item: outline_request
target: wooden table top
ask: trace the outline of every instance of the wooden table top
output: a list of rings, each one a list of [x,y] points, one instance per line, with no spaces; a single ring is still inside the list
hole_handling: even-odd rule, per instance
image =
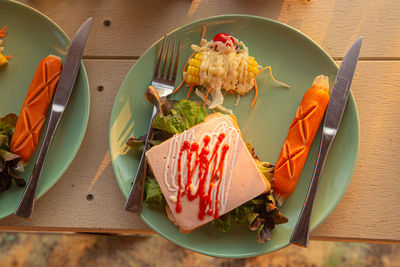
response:
[[[360,35],[364,37],[363,47],[351,90],[356,100],[360,119],[361,132],[359,157],[352,181],[343,199],[329,217],[311,233],[311,239],[345,241],[386,242],[400,243],[400,190],[397,168],[400,164],[400,74],[400,0],[337,0],[333,1],[311,0],[276,0],[272,1],[258,0],[249,1],[233,0],[196,0],[190,1],[130,0],[86,1],[74,0],[58,1],[36,0],[20,0],[52,18],[69,36],[73,35],[83,21],[91,15],[94,19],[84,58],[89,78],[91,98],[90,116],[86,135],[78,154],[65,174],[55,186],[37,202],[33,219],[29,221],[11,216],[0,221],[0,230],[5,231],[107,232],[112,233],[138,233],[151,232],[138,216],[125,212],[123,208],[125,200],[116,183],[110,162],[108,138],[109,120],[114,99],[126,74],[142,53],[165,33],[194,20],[220,14],[250,14],[274,19],[290,25],[306,34],[330,54],[339,64],[349,46]],[[101,85],[105,90],[98,90]],[[88,195],[93,195],[92,201]]]

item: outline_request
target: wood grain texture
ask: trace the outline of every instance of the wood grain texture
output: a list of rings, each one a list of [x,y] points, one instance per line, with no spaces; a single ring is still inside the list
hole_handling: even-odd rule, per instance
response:
[[[313,232],[314,236],[348,239],[367,238],[378,240],[400,240],[400,214],[399,210],[400,204],[398,169],[400,162],[400,135],[396,133],[400,132],[400,78],[398,74],[400,70],[400,61],[382,61],[378,62],[359,62],[352,86],[352,90],[356,100],[359,113],[360,127],[360,145],[359,156],[351,184],[343,199],[324,223]]]
[[[360,116],[361,134],[360,151],[356,169],[350,186],[343,199],[329,217],[311,234],[311,238],[321,240],[385,242],[400,243],[400,213],[398,209],[400,202],[397,169],[400,162],[400,135],[396,134],[400,131],[400,75],[400,61],[361,61],[358,65],[352,87]],[[149,233],[149,229],[137,216],[123,211],[124,199],[116,183],[109,160],[108,145],[108,124],[113,103],[119,87],[130,67],[134,64],[134,60],[85,60],[91,87],[91,110],[88,129],[81,148],[71,166],[59,182],[45,195],[37,203],[33,220],[29,221],[11,216],[0,221],[0,230],[9,231],[109,232],[116,233]],[[87,194],[92,194],[95,198],[91,201],[86,200]],[[105,86],[103,92],[96,91],[99,85]]]
[[[207,17],[225,14],[247,14],[260,16],[277,20],[287,24],[303,32],[320,45],[332,56],[336,58],[341,58],[356,38],[362,34],[364,38],[363,48],[361,52],[361,57],[374,58],[378,57],[393,58],[400,58],[400,19],[398,15],[400,11],[400,1],[392,0],[376,0],[372,1],[358,0],[332,0],[328,1],[320,0],[254,0],[250,2],[243,0],[202,0],[196,9],[192,4],[190,0],[171,0],[167,1],[153,0],[87,0],[83,1],[75,0],[52,1],[46,0],[19,0],[41,11],[52,19],[65,30],[67,34],[71,37],[88,16],[94,16],[92,28],[85,55],[93,57],[138,57],[153,43],[166,33],[178,27],[195,20]],[[107,27],[103,23],[107,18],[112,23]]]

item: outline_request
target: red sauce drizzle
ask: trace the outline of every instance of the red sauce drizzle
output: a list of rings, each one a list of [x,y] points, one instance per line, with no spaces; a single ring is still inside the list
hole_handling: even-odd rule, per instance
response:
[[[221,145],[226,136],[221,132],[213,148],[209,148],[211,138],[207,134],[202,141],[203,145],[201,149],[199,144],[195,142],[184,141],[180,149],[177,168],[178,172],[178,192],[175,210],[179,213],[182,211],[181,199],[187,192],[187,197],[190,202],[198,198],[199,200],[199,206],[198,219],[203,220],[206,215],[213,215],[215,219],[219,217],[219,205],[220,201],[218,197],[220,191],[221,179],[220,179],[223,175],[223,171],[226,155],[229,149],[229,145],[226,144],[221,147],[221,153],[218,153]],[[186,160],[187,180],[182,191],[182,156],[184,151],[186,151]],[[193,180],[193,175],[198,167],[198,180],[199,182],[197,192],[193,195],[190,188]],[[216,196],[214,206],[212,202],[212,195],[214,187],[216,187]],[[211,170],[211,179],[207,189],[206,186],[207,176]],[[191,163],[194,157],[194,164]],[[210,151],[212,151],[210,156]]]

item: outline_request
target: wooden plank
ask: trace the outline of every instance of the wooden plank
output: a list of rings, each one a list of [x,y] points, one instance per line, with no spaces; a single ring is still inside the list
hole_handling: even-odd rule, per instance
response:
[[[400,242],[400,213],[396,211],[400,205],[400,197],[398,193],[397,168],[400,161],[400,135],[396,134],[400,131],[400,93],[398,89],[400,84],[400,61],[361,61],[358,66],[352,88],[358,106],[361,128],[361,141],[359,158],[352,182],[344,198],[326,221],[311,234],[312,239],[394,242]],[[115,233],[149,233],[149,228],[135,215],[123,211],[124,199],[115,181],[108,151],[108,134],[109,118],[114,100],[121,82],[135,61],[131,60],[85,60],[91,87],[91,110],[88,129],[81,148],[72,164],[60,181],[44,196],[37,203],[33,220],[26,220],[10,216],[0,221],[0,230],[7,231],[110,232]],[[91,202],[87,200],[88,193],[95,197]],[[105,89],[100,92],[96,89],[100,84]]]
[[[400,214],[398,210],[400,203],[398,168],[400,161],[400,135],[396,133],[400,132],[400,93],[398,89],[400,84],[400,78],[398,74],[400,70],[400,62],[379,61],[381,62],[359,62],[352,88],[357,104],[360,120],[361,131],[359,157],[353,178],[344,198],[324,223],[312,233],[316,236],[348,239],[368,237],[372,239],[400,240]]]
[[[374,58],[378,57],[393,58],[400,58],[400,24],[399,16],[400,8],[400,1],[376,0],[372,1],[358,0],[337,0],[333,1],[309,0],[281,0],[267,1],[263,0],[239,1],[221,0],[217,1],[207,0],[188,1],[130,0],[116,0],[108,1],[88,0],[84,1],[76,0],[58,1],[36,0],[19,0],[39,10],[50,17],[66,31],[69,36],[73,35],[83,21],[90,16],[94,17],[91,33],[85,55],[93,57],[136,57],[141,55],[144,51],[164,34],[180,26],[198,19],[223,14],[250,14],[274,19],[290,25],[306,34],[320,45],[332,56],[336,58],[344,57],[345,52],[356,38],[361,35],[365,38],[361,53],[362,57]],[[105,19],[111,22],[109,26],[104,25]],[[199,2],[197,8],[192,2]]]

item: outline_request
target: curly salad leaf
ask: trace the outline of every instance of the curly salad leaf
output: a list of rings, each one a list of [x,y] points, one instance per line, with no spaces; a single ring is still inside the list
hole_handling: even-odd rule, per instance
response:
[[[9,151],[9,147],[11,139],[18,117],[17,115],[13,114],[9,114],[4,117],[0,119],[0,192],[4,192],[10,188],[13,180],[15,181],[18,186],[25,186],[25,181],[13,171],[18,170],[23,170],[23,169],[20,163],[20,156],[12,153]]]
[[[224,232],[228,232],[229,231],[231,227],[232,213],[229,212],[210,222],[218,231]]]
[[[156,115],[153,121],[153,128],[161,130],[167,132],[171,134],[175,134],[180,133],[199,123],[203,121],[206,116],[208,115],[207,112],[201,103],[185,100],[181,100],[171,105],[173,106],[169,109],[166,113],[160,112]]]
[[[14,114],[9,114],[4,117],[5,118],[0,118],[0,155],[3,159],[8,158],[8,154],[4,152],[8,152],[9,148],[9,144],[11,139],[13,129],[15,128],[16,122],[18,117]],[[0,165],[0,169],[1,171],[1,167]]]
[[[176,101],[167,99],[166,97],[160,97],[157,91],[154,87],[150,86],[146,89],[145,98],[157,108],[157,113],[153,120],[152,125],[153,128],[173,135],[174,134],[180,133],[199,123],[203,121],[208,114],[204,107],[200,102],[196,102],[185,100]]]
[[[151,176],[146,177],[145,188],[145,202],[151,204],[160,204],[165,203],[165,200],[160,187],[155,178]]]
[[[2,133],[6,133],[12,135],[12,132],[16,125],[18,117],[16,114],[11,113],[2,118],[0,118],[0,132]]]

